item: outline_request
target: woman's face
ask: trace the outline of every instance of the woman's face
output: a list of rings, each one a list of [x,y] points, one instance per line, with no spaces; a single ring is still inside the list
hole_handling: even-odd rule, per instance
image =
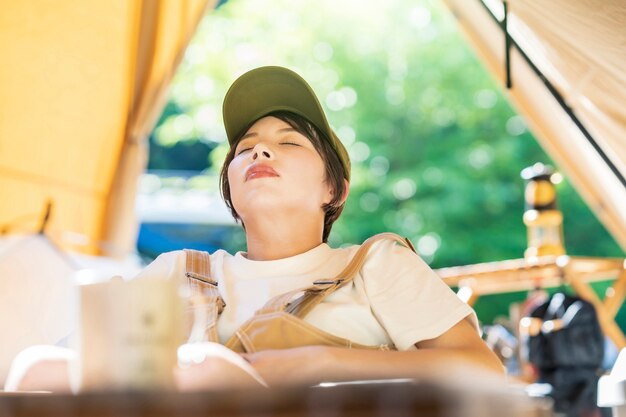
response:
[[[235,155],[228,168],[228,178],[233,206],[245,224],[257,213],[267,213],[269,209],[278,216],[282,216],[286,213],[298,216],[318,215],[322,222],[324,217],[322,206],[332,200],[332,190],[325,180],[326,176],[324,162],[309,139],[294,129],[287,123],[277,118],[269,116],[261,119],[252,125],[236,146]]]

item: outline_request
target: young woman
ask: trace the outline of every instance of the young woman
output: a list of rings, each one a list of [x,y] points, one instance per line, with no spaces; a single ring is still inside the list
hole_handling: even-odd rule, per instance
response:
[[[470,367],[502,374],[504,367],[479,337],[475,313],[454,294],[413,250],[408,242],[387,234],[359,246],[335,249],[326,243],[333,224],[341,213],[349,193],[350,163],[346,150],[331,128],[312,89],[299,75],[283,67],[261,67],[246,73],[234,82],[224,100],[223,115],[230,148],[221,172],[221,188],[227,205],[246,232],[247,251],[232,255],[222,250],[209,255],[205,271],[198,276],[209,290],[207,333],[208,343],[192,343],[186,346],[196,355],[191,365],[177,369],[177,382],[180,389],[187,390],[253,384],[312,384],[327,381],[413,377],[438,371],[445,367]],[[190,271],[191,251],[173,251],[160,256],[136,278],[159,277],[180,278]],[[270,328],[279,328],[260,345],[252,339]],[[237,357],[219,344],[243,353]],[[308,289],[299,297],[300,289]]]
[[[221,250],[210,255],[210,278],[216,282],[224,306],[216,325],[218,342],[233,346],[233,334],[271,300],[310,286],[316,281],[335,279],[356,254],[359,246],[333,250],[326,243],[334,221],[339,217],[348,196],[351,163],[345,148],[332,130],[312,89],[299,75],[283,67],[262,67],[248,72],[235,81],[224,99],[223,115],[230,147],[221,172],[221,183],[223,196],[234,217],[241,222],[246,234],[247,251],[233,255]],[[478,336],[475,312],[454,294],[411,248],[384,237],[365,252],[364,261],[349,282],[336,289],[300,318],[311,332],[321,331],[320,343],[308,346],[287,345],[276,335],[276,344],[242,355],[269,385],[375,378],[413,377],[426,370],[437,371],[441,366],[467,364],[502,373],[504,367]],[[168,275],[174,278],[185,273],[186,252],[178,251],[162,255],[143,272],[144,276]],[[328,343],[327,334],[343,341]],[[379,347],[346,350],[345,346]],[[194,376],[202,381],[202,370]]]

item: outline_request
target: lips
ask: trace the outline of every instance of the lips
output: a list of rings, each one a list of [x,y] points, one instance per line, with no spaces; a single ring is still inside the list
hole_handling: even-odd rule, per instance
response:
[[[267,165],[259,164],[254,164],[249,167],[246,171],[245,176],[246,181],[253,179],[268,177],[279,177],[278,173],[271,167]]]

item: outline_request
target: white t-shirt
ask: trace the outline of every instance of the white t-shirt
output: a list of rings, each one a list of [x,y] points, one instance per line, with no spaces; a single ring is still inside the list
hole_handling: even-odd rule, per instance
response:
[[[304,318],[309,323],[327,332],[363,345],[395,345],[398,350],[412,349],[417,342],[438,337],[465,317],[477,328],[477,321],[473,309],[459,299],[454,293],[428,266],[421,258],[408,249],[388,239],[373,245],[361,270],[350,284],[346,285],[327,297]],[[218,289],[226,305],[218,321],[218,335],[221,343],[225,343],[238,327],[274,296],[311,285],[316,280],[334,278],[348,263],[359,246],[337,249],[322,244],[306,252],[286,259],[267,261],[255,261],[247,259],[242,251],[232,255],[222,250],[217,251],[211,255],[211,277],[218,282]],[[172,279],[182,277],[185,271],[186,256],[184,251],[173,251],[161,255],[140,273],[138,277],[168,277]]]

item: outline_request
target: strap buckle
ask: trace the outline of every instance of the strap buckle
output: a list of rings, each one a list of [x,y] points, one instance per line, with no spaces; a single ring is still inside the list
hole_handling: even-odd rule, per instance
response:
[[[188,278],[190,278],[198,280],[204,283],[209,284],[217,288],[218,284],[216,281],[214,281],[207,277],[191,272],[186,272],[185,275]]]
[[[321,279],[323,280],[317,280],[313,282],[313,285],[328,285],[332,284],[336,285],[340,284],[343,280],[342,279],[330,280],[325,280]]]

